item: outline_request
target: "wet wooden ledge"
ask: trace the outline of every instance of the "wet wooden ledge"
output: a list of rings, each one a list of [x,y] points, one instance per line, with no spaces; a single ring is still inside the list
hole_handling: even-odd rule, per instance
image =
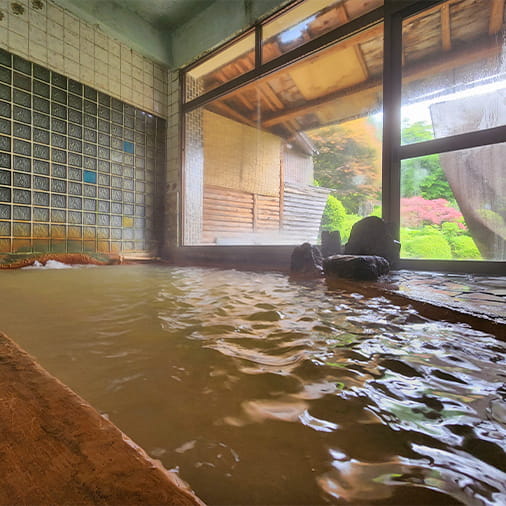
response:
[[[161,463],[150,458],[144,451],[80,397],[46,371],[4,334],[0,333],[0,505],[56,505],[60,504],[127,505],[204,505],[176,475],[166,470]]]

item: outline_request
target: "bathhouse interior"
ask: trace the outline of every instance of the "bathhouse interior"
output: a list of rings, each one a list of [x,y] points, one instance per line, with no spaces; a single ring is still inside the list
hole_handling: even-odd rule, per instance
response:
[[[0,415],[0,504],[506,504],[505,403],[506,269],[506,1],[499,0],[0,0]],[[357,223],[371,215],[382,219],[389,238],[401,248],[389,274],[375,282],[289,276],[291,254],[303,242],[319,247],[323,231],[339,232],[336,254],[342,253]]]

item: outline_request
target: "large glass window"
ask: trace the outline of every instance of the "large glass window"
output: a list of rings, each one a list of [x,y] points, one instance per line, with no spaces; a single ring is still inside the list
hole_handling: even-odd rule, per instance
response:
[[[402,257],[427,259],[473,259],[506,260],[506,185],[505,144],[501,142],[501,127],[506,133],[506,33],[504,19],[497,8],[500,3],[487,0],[462,0],[457,2],[448,1],[403,20],[403,49],[401,128],[402,157],[400,197]]]
[[[317,243],[321,229],[340,230],[345,241],[353,223],[372,212],[380,213],[381,195],[382,62],[383,34],[381,24],[366,30],[216,99],[186,114],[185,187],[185,244],[296,244],[306,241]]]

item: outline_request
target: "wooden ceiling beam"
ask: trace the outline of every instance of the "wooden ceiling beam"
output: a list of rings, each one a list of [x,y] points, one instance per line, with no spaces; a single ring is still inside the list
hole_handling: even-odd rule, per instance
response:
[[[442,49],[445,51],[450,51],[452,47],[451,32],[450,9],[449,4],[444,4],[441,8],[440,14],[441,18],[441,29]]]
[[[482,42],[473,46],[473,51],[466,48],[445,53],[438,58],[432,58],[421,63],[411,64],[403,68],[403,83],[407,84],[414,81],[449,70],[474,61],[479,61],[497,55],[501,48],[496,43],[494,39],[488,38]],[[324,96],[308,101],[301,106],[292,108],[266,118],[262,123],[262,127],[268,128],[300,116],[311,113],[317,108],[339,99],[359,93],[381,87],[382,83],[381,78],[367,80],[361,84],[342,90],[338,90]]]
[[[491,5],[489,25],[489,35],[494,35],[500,32],[502,28],[503,24],[504,16],[505,4],[505,0],[491,0]]]

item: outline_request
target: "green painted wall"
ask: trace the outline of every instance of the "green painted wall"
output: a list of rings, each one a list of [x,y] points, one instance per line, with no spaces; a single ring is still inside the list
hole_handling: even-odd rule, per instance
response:
[[[294,0],[216,0],[206,9],[194,17],[190,21],[173,31],[170,36],[171,60],[174,67],[180,67],[185,65],[249,27],[257,20],[265,17],[279,8]]]

